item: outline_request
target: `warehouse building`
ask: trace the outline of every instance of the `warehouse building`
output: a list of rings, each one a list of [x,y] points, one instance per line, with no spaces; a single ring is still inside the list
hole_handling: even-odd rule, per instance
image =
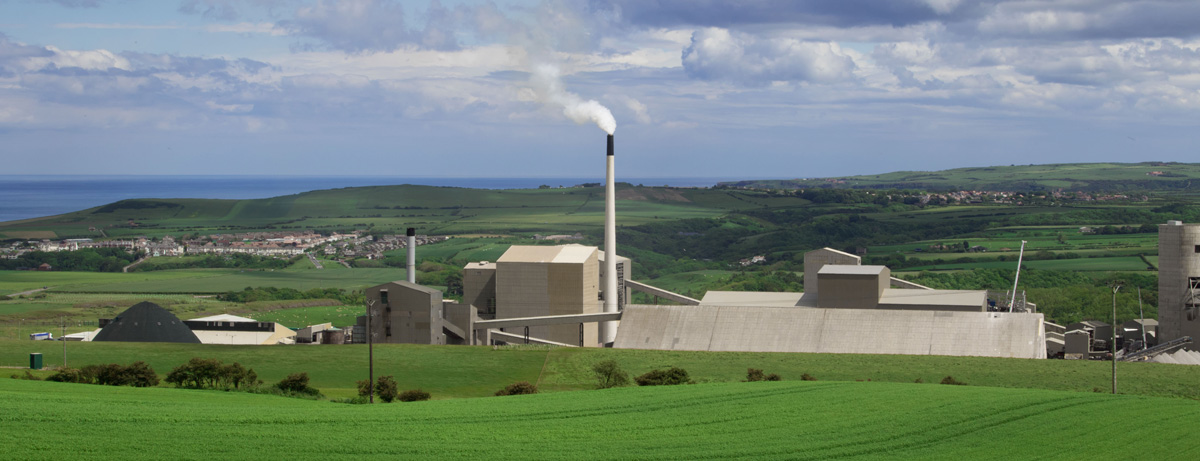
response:
[[[248,318],[226,314],[211,316],[191,319],[184,322],[202,343],[207,344],[244,345],[261,345],[294,344],[297,333],[287,327],[275,322],[262,322]]]

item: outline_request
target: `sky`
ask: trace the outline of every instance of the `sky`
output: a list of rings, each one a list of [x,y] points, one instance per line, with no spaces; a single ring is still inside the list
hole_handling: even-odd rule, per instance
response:
[[[1189,0],[581,0],[398,1],[378,0],[0,0],[0,174],[242,174],[470,177],[602,177],[605,128],[615,129],[618,177],[805,178],[978,166],[1083,162],[1196,161],[1200,114],[1200,2]]]

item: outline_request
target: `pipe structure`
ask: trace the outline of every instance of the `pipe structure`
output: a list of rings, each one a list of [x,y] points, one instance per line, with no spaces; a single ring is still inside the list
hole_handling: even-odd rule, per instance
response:
[[[407,277],[407,281],[416,284],[416,263],[415,246],[416,248],[415,228],[407,228],[407,263],[406,267]]]
[[[604,229],[605,265],[604,298],[603,313],[614,313],[618,312],[617,276],[615,214],[615,195],[614,138],[610,133],[607,137],[607,155],[605,218]],[[608,321],[599,323],[599,340],[602,345],[615,341],[616,327],[615,322]]]

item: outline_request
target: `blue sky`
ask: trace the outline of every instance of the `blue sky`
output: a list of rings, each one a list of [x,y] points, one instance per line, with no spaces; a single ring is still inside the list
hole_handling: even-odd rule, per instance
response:
[[[600,176],[605,135],[592,121],[605,119],[599,104],[610,110],[616,126],[620,177],[794,178],[992,165],[1105,161],[1196,161],[1200,94],[1200,2],[1163,0],[890,0],[696,0],[360,1],[226,0],[0,0],[0,172],[8,174],[246,174],[501,177]]]

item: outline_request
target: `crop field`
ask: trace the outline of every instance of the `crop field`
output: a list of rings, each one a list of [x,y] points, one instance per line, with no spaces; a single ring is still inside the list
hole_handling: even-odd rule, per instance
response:
[[[1195,459],[1200,453],[1191,422],[1200,418],[1200,403],[1175,399],[918,384],[831,382],[727,383],[408,403],[349,405],[251,394],[168,389],[141,389],[0,379],[0,443],[13,459],[109,458],[154,459],[273,458],[302,447],[306,456],[325,458],[380,456],[396,458],[480,459],[518,456],[541,459],[858,458],[985,459],[1073,458],[1112,457],[1118,459]],[[1128,424],[1133,420],[1160,424]]]
[[[254,320],[276,322],[292,328],[301,328],[306,326],[329,322],[338,328],[351,326],[356,323],[356,317],[365,313],[365,308],[361,306],[350,306],[337,305],[333,306],[317,306],[282,309],[246,315]]]
[[[372,285],[405,278],[405,269],[389,268],[362,268],[351,270],[283,270],[191,269],[120,274],[90,274],[104,277],[85,278],[86,282],[55,284],[51,281],[54,291],[71,292],[132,293],[220,293],[240,290],[247,287],[270,286],[303,290],[314,288],[360,289]],[[4,280],[9,273],[0,271],[0,280]],[[75,281],[66,276],[68,282]],[[49,274],[62,274],[57,271]]]
[[[667,351],[533,347],[441,346],[384,344],[374,346],[376,375],[394,375],[402,389],[423,388],[436,398],[484,397],[513,382],[528,381],[549,392],[592,389],[596,381],[589,367],[600,361],[612,358],[634,377],[654,369],[676,366],[686,369],[697,382],[736,382],[744,379],[747,367],[780,374],[784,380],[797,380],[805,372],[823,381],[877,381],[911,383],[918,379],[934,384],[948,375],[974,386],[1042,389],[1087,392],[1097,389],[1108,390],[1111,383],[1109,362],[1005,359],[974,357]],[[332,398],[353,396],[356,380],[365,379],[367,366],[366,345],[307,346],[245,346],[135,343],[73,342],[67,344],[68,365],[147,361],[161,376],[193,357],[217,358],[227,362],[237,361],[253,369],[268,383],[277,382],[288,374],[303,371],[310,374],[313,385]],[[1200,367],[1147,363],[1131,363],[1118,366],[1121,393],[1200,399]],[[0,366],[27,366],[29,353],[43,353],[47,367],[62,364],[62,344],[0,338]]]
[[[1064,259],[1060,260],[1024,260],[1021,265],[1034,269],[1049,270],[1092,271],[1146,271],[1147,265],[1137,256],[1125,256],[1123,257]],[[935,270],[957,270],[977,268],[994,268],[1015,269],[1017,263],[1014,259],[1010,261],[993,261],[969,263],[952,263],[913,267],[904,269],[910,271]]]

